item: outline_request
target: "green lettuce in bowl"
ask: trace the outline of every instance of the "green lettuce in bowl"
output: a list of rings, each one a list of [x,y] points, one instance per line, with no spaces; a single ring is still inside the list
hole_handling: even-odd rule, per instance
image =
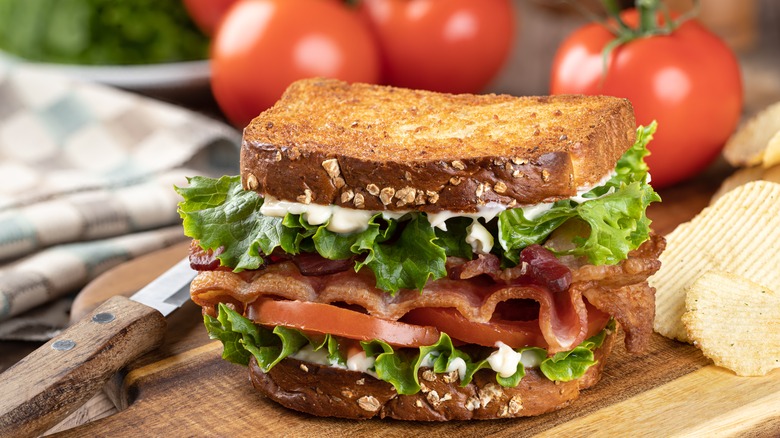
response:
[[[0,50],[15,57],[34,62],[85,65],[125,65],[156,64],[207,59],[209,39],[194,25],[181,1],[136,0],[0,0]]]

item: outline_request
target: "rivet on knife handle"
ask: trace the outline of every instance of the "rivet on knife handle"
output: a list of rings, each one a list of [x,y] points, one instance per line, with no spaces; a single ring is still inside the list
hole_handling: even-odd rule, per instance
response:
[[[166,330],[166,319],[156,310],[117,295],[100,306],[88,317],[80,321],[23,359],[0,375],[0,436],[37,436],[57,424],[99,391],[108,379],[131,361],[160,345]]]

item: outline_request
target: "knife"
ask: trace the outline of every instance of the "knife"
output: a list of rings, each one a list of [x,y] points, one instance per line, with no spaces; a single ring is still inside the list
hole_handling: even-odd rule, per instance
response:
[[[189,286],[196,273],[185,258],[129,298],[115,296],[107,300],[86,317],[76,323],[5,371],[0,376],[0,436],[38,436],[61,421],[96,394],[110,378],[130,362],[161,345],[167,328],[165,317],[189,300]]]

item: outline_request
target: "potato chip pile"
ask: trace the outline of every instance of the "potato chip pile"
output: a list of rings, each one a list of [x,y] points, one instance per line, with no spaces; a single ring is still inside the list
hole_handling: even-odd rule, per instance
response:
[[[723,182],[719,190],[713,197],[713,201],[732,189],[750,181],[763,180],[780,183],[780,102],[768,107],[749,120],[735,132],[724,147],[723,154],[727,162],[739,169]]]
[[[694,342],[714,363],[746,376],[763,375],[775,368],[780,368],[780,263],[780,184],[764,181],[755,181],[740,186],[726,193],[692,220],[679,226],[667,236],[667,249],[661,256],[662,267],[649,281],[656,289],[655,331],[665,336],[687,342]]]

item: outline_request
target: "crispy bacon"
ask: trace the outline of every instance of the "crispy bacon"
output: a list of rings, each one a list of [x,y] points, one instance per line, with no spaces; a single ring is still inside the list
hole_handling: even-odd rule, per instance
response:
[[[204,250],[198,245],[198,241],[194,240],[190,242],[189,255],[190,267],[195,270],[202,271],[220,269],[220,261],[216,258],[221,252],[221,248],[216,251]]]
[[[566,291],[571,284],[572,278],[572,274],[569,268],[564,265],[554,256],[552,252],[539,245],[531,245],[521,251],[520,256],[522,263],[528,266],[529,273],[531,278],[534,283],[546,287],[554,293],[561,293]]]
[[[300,253],[290,259],[296,264],[302,275],[307,276],[318,276],[332,274],[345,271],[355,266],[355,262],[354,258],[339,260],[331,260],[321,256],[316,253]]]
[[[493,254],[479,254],[477,258],[470,260],[452,257],[448,257],[447,262],[447,269],[449,278],[454,279],[468,279],[476,277],[480,275],[487,275],[495,281],[500,282],[509,283],[514,281],[526,274],[527,264],[521,264],[515,267],[502,269],[499,258]]]
[[[574,284],[572,288],[576,288],[597,308],[612,315],[625,330],[625,344],[627,351],[634,353],[641,352],[649,343],[652,331],[655,309],[655,290],[648,285],[646,279],[660,268],[661,264],[658,257],[665,247],[665,241],[661,236],[652,235],[651,239],[629,254],[629,258],[617,265],[605,266],[587,265],[573,271]]]
[[[539,327],[551,353],[571,349],[585,339],[588,326],[588,314],[586,300],[595,307],[614,316],[627,332],[626,345],[630,352],[641,350],[652,332],[653,292],[646,284],[646,279],[660,267],[657,257],[663,247],[663,239],[655,236],[631,254],[631,258],[615,266],[597,267],[588,265],[578,268],[571,273],[571,286],[557,293],[535,281],[519,281],[523,275],[519,269],[506,275],[489,256],[480,258],[470,266],[463,266],[475,261],[448,263],[448,269],[459,269],[459,275],[429,282],[421,293],[415,290],[402,290],[393,296],[376,288],[373,274],[366,268],[357,273],[351,270],[316,276],[305,276],[293,261],[281,260],[245,278],[227,271],[202,271],[193,282],[191,289],[192,300],[205,308],[212,308],[219,302],[240,303],[245,306],[264,296],[322,303],[344,303],[364,308],[368,314],[384,319],[397,320],[413,309],[423,307],[454,308],[471,321],[490,322],[497,308],[522,300],[533,300],[539,304]]]

